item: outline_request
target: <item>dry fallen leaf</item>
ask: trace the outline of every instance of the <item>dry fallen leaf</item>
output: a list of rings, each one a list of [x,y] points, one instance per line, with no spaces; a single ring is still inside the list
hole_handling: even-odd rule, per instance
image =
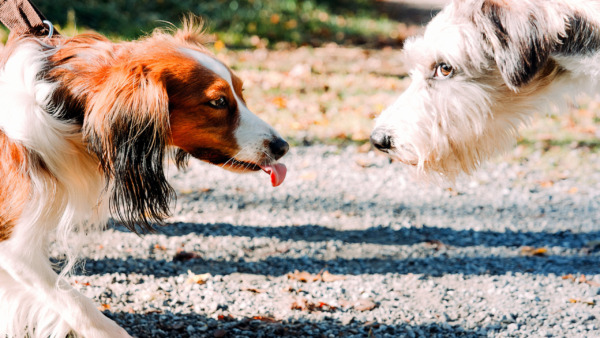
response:
[[[543,256],[547,253],[548,249],[544,248],[536,248],[532,247],[526,246],[522,248],[521,249],[521,254],[528,256]]]
[[[246,291],[254,293],[264,293],[267,291],[262,289],[252,288],[245,287],[240,290],[242,291]]]
[[[282,109],[286,108],[287,106],[287,101],[285,98],[281,97],[276,97],[272,99],[272,102],[277,108]]]
[[[360,299],[356,301],[350,301],[342,299],[341,299],[337,302],[341,305],[340,306],[346,309],[354,308],[355,310],[363,312],[365,311],[369,311],[377,307],[379,305],[370,299]]]
[[[233,320],[234,318],[231,314],[225,315],[219,314],[221,315],[218,315],[217,319],[220,321],[229,320]]]
[[[195,258],[200,257],[195,253],[191,252],[187,252],[182,250],[180,251],[179,251],[174,255],[173,260],[175,262],[181,262],[188,261]]]
[[[600,286],[600,283],[597,282],[592,280],[588,280],[586,276],[583,274],[578,278],[572,274],[568,274],[561,277],[564,280],[570,280],[573,282],[577,282],[581,284],[587,284],[591,286],[597,287]]]
[[[74,283],[77,284],[85,286],[89,286],[92,285],[88,282],[80,282],[76,280],[75,281]]]
[[[368,168],[372,167],[376,165],[374,162],[368,160],[362,159],[357,159],[355,162],[357,165],[363,168]]]
[[[572,298],[568,300],[570,301],[568,302],[573,303],[580,303],[592,306],[594,306],[596,305],[595,301],[586,301],[579,299],[574,299]]]
[[[574,281],[575,280],[575,276],[571,274],[567,274],[569,275],[564,275],[561,277],[564,281],[565,280],[569,279]]]
[[[151,309],[144,312],[146,314],[160,314],[164,312],[160,309]]]
[[[104,304],[104,303],[102,304],[97,308],[101,311],[109,310],[112,307],[108,304]]]
[[[324,302],[319,302],[317,303],[309,301],[305,298],[299,296],[291,305],[291,310],[296,310],[312,312],[318,311],[321,312],[333,312],[337,310],[337,307],[328,304]]]
[[[211,273],[207,273],[198,275],[195,274],[189,270],[188,271],[188,278],[185,283],[192,284],[205,284],[207,280],[211,277]]]
[[[324,271],[321,276],[321,280],[324,282],[332,282],[340,280],[345,280],[346,278],[346,276],[338,275],[334,275],[328,272],[329,271]]]
[[[334,275],[326,271],[322,271],[317,274],[312,274],[305,271],[301,272],[297,270],[294,273],[288,274],[288,279],[296,280],[307,283],[308,282],[322,281],[323,282],[331,282],[339,280],[343,280],[347,277],[339,275]]]
[[[252,319],[254,320],[258,320],[264,322],[274,323],[277,322],[274,318],[270,317],[260,316],[253,316]]]
[[[297,280],[303,282],[312,282],[316,281],[320,279],[320,275],[311,274],[311,273],[304,271],[301,272],[295,269],[294,273],[288,274],[288,279]]]
[[[360,299],[352,306],[357,310],[363,312],[372,310],[377,307],[377,304],[370,299]]]

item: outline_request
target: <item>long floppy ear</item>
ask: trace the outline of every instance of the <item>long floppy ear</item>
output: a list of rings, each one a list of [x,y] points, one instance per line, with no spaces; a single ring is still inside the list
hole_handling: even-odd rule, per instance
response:
[[[558,26],[564,33],[564,18],[560,17],[549,20],[546,6],[540,6],[536,8],[525,2],[517,1],[491,0],[484,0],[481,7],[481,11],[476,10],[473,19],[476,26],[482,31],[484,40],[488,44],[489,52],[494,59],[506,84],[511,89],[516,91],[524,85],[528,84],[545,65],[559,37],[559,31],[553,27],[556,20],[562,20],[563,24]]]
[[[546,66],[552,54],[569,55],[587,55],[600,50],[600,27],[596,22],[591,20],[588,13],[583,9],[578,10],[560,2],[553,2],[537,6],[533,3],[527,1],[513,0],[483,0],[480,10],[475,12],[473,19],[476,25],[483,33],[484,40],[487,42],[490,54],[494,59],[508,87],[515,91],[527,84]]]
[[[110,206],[112,213],[134,232],[138,230],[151,230],[153,222],[160,222],[169,215],[169,207],[175,196],[174,190],[166,181],[163,165],[169,132],[168,96],[158,74],[154,74],[145,66],[132,63],[113,67],[104,73],[106,77],[99,92],[92,94],[87,109],[87,117],[84,123],[84,136],[88,142],[88,148],[97,155],[102,169],[107,179],[107,186],[110,190]]]

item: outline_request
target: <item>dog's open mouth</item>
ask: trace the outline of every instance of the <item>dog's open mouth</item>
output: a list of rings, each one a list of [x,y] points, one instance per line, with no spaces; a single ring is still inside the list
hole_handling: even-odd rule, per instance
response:
[[[255,171],[262,170],[270,176],[272,185],[274,187],[281,185],[285,179],[287,171],[286,165],[280,163],[266,164],[258,164],[231,159],[224,165],[230,170],[243,172],[244,171]]]

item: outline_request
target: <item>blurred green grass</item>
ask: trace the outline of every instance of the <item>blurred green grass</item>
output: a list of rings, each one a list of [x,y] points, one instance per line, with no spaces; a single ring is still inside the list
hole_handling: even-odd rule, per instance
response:
[[[156,27],[165,25],[164,21],[179,24],[183,16],[190,13],[203,17],[211,33],[215,33],[218,39],[231,47],[272,46],[279,42],[286,42],[295,45],[319,45],[332,41],[341,44],[393,44],[401,41],[391,33],[398,24],[377,11],[372,0],[219,0],[203,1],[181,0],[83,0],[79,1],[65,0],[34,0],[37,6],[52,22],[69,31],[76,30],[92,29],[115,39],[134,39],[151,31]]]

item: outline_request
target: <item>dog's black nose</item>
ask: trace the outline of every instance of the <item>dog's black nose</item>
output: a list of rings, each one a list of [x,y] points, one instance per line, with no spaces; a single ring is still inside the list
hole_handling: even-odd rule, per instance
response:
[[[374,147],[375,147],[381,151],[386,152],[392,148],[391,137],[385,130],[379,129],[375,129],[372,133],[370,137],[370,140]]]
[[[284,156],[288,151],[289,149],[289,145],[286,141],[282,139],[277,137],[277,138],[272,139],[269,144],[269,149],[274,159],[277,160]]]

